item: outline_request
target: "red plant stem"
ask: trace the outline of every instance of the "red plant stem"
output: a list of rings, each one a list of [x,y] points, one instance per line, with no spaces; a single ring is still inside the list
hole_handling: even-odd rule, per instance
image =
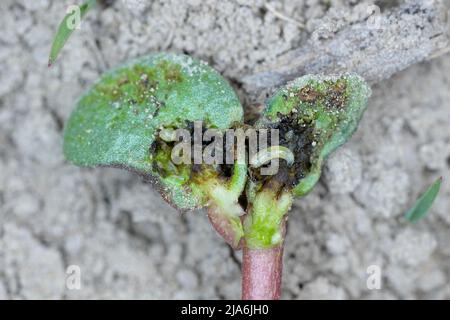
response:
[[[282,266],[283,250],[283,243],[277,247],[268,249],[250,249],[244,246],[243,251],[242,280],[242,300],[276,300],[280,299],[281,293]]]

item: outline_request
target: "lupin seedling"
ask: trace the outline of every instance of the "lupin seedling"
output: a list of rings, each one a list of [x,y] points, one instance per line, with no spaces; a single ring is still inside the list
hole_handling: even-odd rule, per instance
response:
[[[214,228],[234,248],[243,250],[242,299],[279,299],[281,294],[282,257],[287,216],[294,198],[306,195],[319,180],[324,159],[353,134],[365,109],[371,91],[362,78],[351,74],[339,76],[305,76],[294,81],[278,91],[268,102],[262,116],[253,127],[244,123],[242,106],[233,90],[222,76],[206,64],[185,55],[158,54],[133,61],[106,73],[80,100],[65,126],[64,151],[66,158],[74,164],[82,166],[107,166],[125,168],[144,176],[155,185],[165,200],[181,211],[207,207],[208,216]],[[188,149],[195,153],[196,132],[202,134],[210,128],[222,134],[230,130],[277,130],[280,142],[257,149],[256,154],[250,154],[246,143],[244,153],[231,150],[233,164],[174,161],[173,154],[179,154],[178,143],[183,135],[194,136]],[[267,174],[262,174],[269,162],[275,159],[279,161],[277,171]],[[209,149],[202,138],[199,151],[203,155]],[[188,157],[183,160],[193,160],[191,153]]]

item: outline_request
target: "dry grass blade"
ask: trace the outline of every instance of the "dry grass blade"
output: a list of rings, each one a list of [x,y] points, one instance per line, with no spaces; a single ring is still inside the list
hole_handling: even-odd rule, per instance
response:
[[[89,10],[96,4],[96,0],[89,0],[79,6],[74,6],[69,8],[68,12],[62,21],[59,26],[56,34],[53,41],[49,57],[48,66],[50,67],[57,57],[74,30],[78,28],[80,22],[84,17]]]

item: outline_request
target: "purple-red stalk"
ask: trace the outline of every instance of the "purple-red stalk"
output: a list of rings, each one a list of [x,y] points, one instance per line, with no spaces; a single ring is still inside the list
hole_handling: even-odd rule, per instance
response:
[[[281,293],[282,266],[283,254],[283,244],[281,244],[275,248],[265,249],[250,249],[244,246],[243,251],[242,278],[242,300],[275,300],[280,299]]]

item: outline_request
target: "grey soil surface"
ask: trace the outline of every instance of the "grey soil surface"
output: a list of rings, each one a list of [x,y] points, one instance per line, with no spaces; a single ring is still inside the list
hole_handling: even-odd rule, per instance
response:
[[[159,298],[172,299],[238,298],[240,294],[240,252],[234,252],[216,235],[202,210],[181,215],[164,203],[159,195],[132,173],[111,169],[83,169],[67,164],[62,155],[62,128],[78,97],[108,68],[135,57],[157,51],[184,52],[207,61],[227,78],[238,91],[243,103],[249,105],[249,93],[242,89],[241,79],[286,52],[302,45],[321,22],[349,24],[348,14],[374,1],[333,1],[305,0],[270,2],[268,8],[264,1],[162,0],[149,1],[117,0],[111,6],[91,12],[70,40],[59,60],[50,70],[46,67],[52,36],[70,1],[2,0],[0,4],[0,237],[0,299],[52,298],[57,299]],[[289,218],[283,285],[283,299],[346,299],[367,298],[398,299],[425,298],[450,299],[450,119],[450,58],[448,54],[431,61],[417,64],[374,86],[370,104],[358,131],[349,143],[330,158],[320,183],[308,197],[296,201]],[[402,216],[420,193],[439,176],[445,178],[441,193],[426,219],[417,224],[409,224]],[[66,268],[75,264],[81,268],[81,290],[66,289]],[[367,285],[367,268],[372,265],[381,267],[382,285],[381,290],[368,290]],[[382,10],[389,10],[390,1],[377,1]]]

